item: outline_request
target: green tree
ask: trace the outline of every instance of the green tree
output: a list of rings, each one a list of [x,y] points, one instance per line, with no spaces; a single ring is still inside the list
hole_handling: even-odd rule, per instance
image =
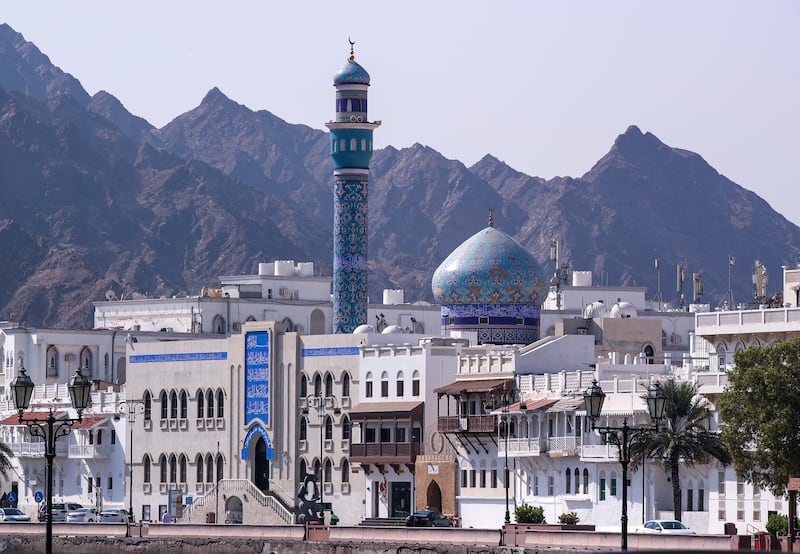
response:
[[[12,466],[11,459],[15,457],[11,449],[6,443],[0,442],[0,475],[6,477],[8,473]]]
[[[769,490],[776,496],[782,496],[785,492],[790,477],[800,477],[800,382],[800,338],[763,347],[754,347],[734,354],[735,368],[728,372],[728,383],[721,397],[721,419],[723,423],[721,438],[730,450],[739,475],[751,483],[756,483]]]
[[[675,519],[681,520],[681,502],[680,465],[690,466],[700,463],[707,463],[712,457],[726,465],[731,462],[731,456],[717,433],[709,430],[707,424],[709,418],[708,401],[698,393],[695,383],[670,379],[662,383],[662,388],[666,397],[664,419],[657,432],[644,433],[631,447],[631,454],[635,465],[639,465],[643,460],[650,458],[660,463],[671,479],[673,494],[673,510]]]

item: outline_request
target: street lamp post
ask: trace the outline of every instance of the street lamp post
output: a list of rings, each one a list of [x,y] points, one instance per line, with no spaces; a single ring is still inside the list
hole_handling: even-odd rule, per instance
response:
[[[128,517],[129,523],[132,523],[134,514],[133,507],[133,432],[136,414],[144,414],[145,410],[145,405],[143,400],[126,400],[118,404],[117,409],[118,413],[123,414],[127,414],[127,423],[130,433],[129,435],[130,439],[128,444],[129,454],[129,513]]]
[[[622,502],[621,525],[621,551],[627,551],[627,536],[628,526],[627,503],[627,473],[630,460],[630,449],[632,441],[638,438],[643,438],[653,431],[657,432],[659,423],[663,416],[666,403],[666,397],[658,382],[648,389],[646,400],[650,417],[653,422],[652,426],[643,425],[632,427],[627,424],[627,418],[624,419],[621,427],[605,426],[595,426],[596,418],[600,417],[605,394],[597,382],[593,381],[591,386],[584,392],[585,409],[591,421],[592,430],[599,431],[604,441],[616,445],[619,453],[619,460],[622,467]]]
[[[508,450],[509,428],[509,424],[508,420],[509,414],[508,397],[504,394],[504,406],[503,410],[504,414],[504,429],[505,431],[504,436],[505,444],[504,471],[505,493],[505,514],[504,521],[506,525],[510,524],[509,499],[509,484],[510,476],[508,464]]]
[[[321,521],[319,522],[324,525],[325,521],[324,486],[324,473],[325,469],[324,458],[324,431],[325,425],[324,416],[326,412],[326,403],[329,399],[334,408],[334,413],[340,413],[336,404],[336,400],[334,396],[310,395],[305,398],[307,406],[316,408],[319,424],[319,446],[320,450],[319,469],[319,498],[320,508],[319,512]],[[307,407],[303,413],[308,413]]]
[[[27,426],[31,435],[44,439],[45,443],[46,475],[46,554],[52,554],[52,507],[53,485],[53,463],[55,456],[56,439],[62,436],[66,436],[70,433],[72,425],[82,421],[82,413],[89,403],[91,392],[91,381],[78,370],[68,383],[68,389],[72,405],[77,412],[78,418],[57,418],[51,406],[46,418],[42,419],[34,417],[25,419],[23,413],[28,409],[35,385],[27,374],[25,369],[21,366],[20,373],[10,384],[12,391],[14,404],[19,414],[19,422]]]

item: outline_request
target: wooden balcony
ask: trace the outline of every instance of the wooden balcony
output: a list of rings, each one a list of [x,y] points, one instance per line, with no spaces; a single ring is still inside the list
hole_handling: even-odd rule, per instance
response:
[[[403,463],[405,464],[414,463],[421,450],[420,445],[416,443],[355,443],[350,445],[350,461],[361,463]]]
[[[495,433],[497,430],[497,421],[495,416],[485,415],[474,415],[470,416],[440,416],[438,419],[438,431],[442,433]]]

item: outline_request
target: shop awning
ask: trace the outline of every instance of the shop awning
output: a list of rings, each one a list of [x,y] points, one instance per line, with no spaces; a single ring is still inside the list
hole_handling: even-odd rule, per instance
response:
[[[503,379],[470,379],[458,380],[454,382],[435,389],[434,393],[441,395],[457,395],[469,393],[489,392],[506,390],[511,391],[514,386],[514,378],[505,378]]]
[[[423,415],[423,411],[424,403],[420,401],[416,402],[372,402],[360,403],[353,407],[348,413],[351,420],[360,422],[421,419]]]

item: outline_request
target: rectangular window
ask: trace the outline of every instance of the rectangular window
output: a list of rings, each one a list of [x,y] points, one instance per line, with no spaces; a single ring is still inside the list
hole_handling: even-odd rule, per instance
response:
[[[548,477],[548,496],[554,496],[554,478],[551,474]]]
[[[467,475],[468,473],[466,469],[462,469],[461,472],[461,487],[463,488],[467,487]]]
[[[150,521],[150,513],[151,509],[150,505],[143,505],[142,508],[142,513],[141,520],[144,521]]]
[[[407,442],[406,435],[406,429],[401,427],[400,427],[395,430],[396,437],[395,442],[398,443],[403,443]]]
[[[412,381],[412,394],[415,398],[416,397],[420,396],[420,383],[419,379],[415,379],[413,380]]]
[[[107,479],[107,490],[110,491],[113,489],[113,477],[109,476]]]
[[[472,469],[470,471],[470,487],[474,488],[475,486],[476,488],[476,470]]]
[[[704,489],[700,488],[699,490],[698,488],[698,496],[697,500],[698,504],[698,511],[705,511],[704,506]]]
[[[722,467],[718,472],[718,492],[719,496],[724,497],[725,493],[725,471]]]
[[[375,443],[376,441],[376,429],[372,427],[368,427],[366,430],[365,435],[365,442],[368,443]]]
[[[90,476],[88,479],[88,493],[92,493],[93,491],[93,480]]]
[[[396,394],[399,398],[404,396],[404,381],[402,380],[398,380],[396,384]]]
[[[497,488],[498,482],[498,474],[496,469],[492,469],[491,472],[491,488]]]
[[[726,519],[726,511],[724,498],[719,501],[718,514],[718,520],[721,521],[725,521]]]
[[[372,381],[367,381],[366,383],[366,387],[365,396],[370,399],[373,395],[373,385]]]
[[[742,477],[737,476],[737,497],[743,497],[744,495],[744,491],[745,485],[744,481]]]
[[[737,520],[740,521],[744,520],[744,515],[745,511],[744,508],[744,501],[742,500],[738,500],[737,503]]]
[[[112,429],[111,432],[111,444],[116,444],[116,431]]]
[[[479,316],[479,324],[484,325],[489,323],[489,317]]]
[[[381,382],[381,397],[386,398],[388,398],[389,386],[389,384],[388,380],[385,380]]]
[[[600,480],[599,489],[599,500],[603,502],[606,498],[606,482],[605,478],[601,478]]]
[[[690,512],[693,511],[693,493],[694,493],[693,489],[688,489],[687,491],[686,504],[686,510]]]
[[[481,468],[480,473],[480,487],[482,488],[486,488],[486,470]]]
[[[611,496],[616,496],[617,494],[617,482],[616,478],[612,478],[610,482],[610,492]]]
[[[391,429],[389,428],[381,428],[380,431],[380,442],[384,443],[388,443],[391,442]]]

